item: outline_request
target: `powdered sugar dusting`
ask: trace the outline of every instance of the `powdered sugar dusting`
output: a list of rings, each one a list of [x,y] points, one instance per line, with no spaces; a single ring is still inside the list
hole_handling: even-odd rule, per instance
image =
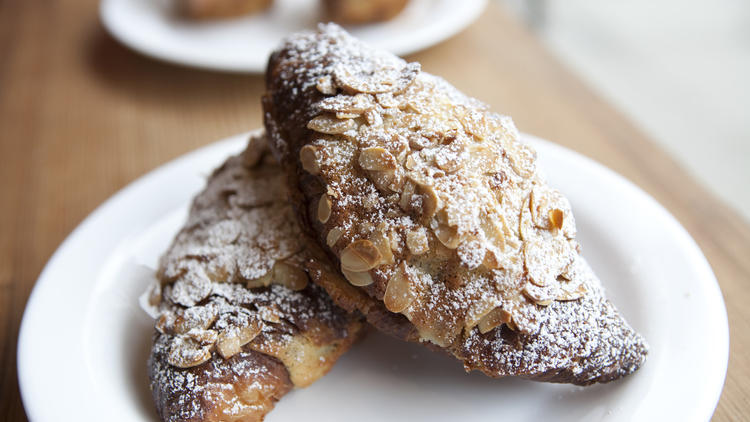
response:
[[[573,380],[579,384],[587,384],[615,379],[633,372],[644,362],[648,349],[642,337],[624,322],[613,306],[604,296],[603,289],[586,262],[581,258],[577,258],[574,265],[588,292],[582,299],[572,302],[553,302],[545,312],[535,315],[540,327],[533,336],[502,328],[483,334],[475,329],[464,338],[456,353],[464,359],[467,369],[479,369],[494,376],[526,374],[539,378],[551,380]]]

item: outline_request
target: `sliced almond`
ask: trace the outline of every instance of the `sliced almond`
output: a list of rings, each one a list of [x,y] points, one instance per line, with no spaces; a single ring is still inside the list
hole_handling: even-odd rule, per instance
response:
[[[187,368],[199,365],[211,359],[211,346],[204,346],[189,337],[183,336],[177,336],[172,342],[167,357],[168,363],[179,368]]]
[[[456,249],[460,243],[461,239],[457,226],[450,222],[455,220],[445,208],[438,213],[436,217],[432,222],[433,231],[440,243],[449,249]]]
[[[272,270],[267,271],[264,275],[256,279],[250,280],[247,281],[246,285],[249,289],[265,287],[269,286],[273,280],[273,268]]]
[[[265,306],[257,306],[258,310],[257,314],[261,320],[272,323],[280,323],[282,315],[277,305],[273,303],[271,303]]]
[[[385,233],[386,227],[382,227],[373,233],[369,238],[381,254],[381,259],[380,264],[390,265],[394,263],[394,257],[390,245],[390,239]]]
[[[464,150],[460,143],[454,143],[448,146],[440,148],[435,155],[435,165],[447,173],[454,173],[463,166]]]
[[[298,291],[303,290],[307,285],[309,280],[305,271],[300,268],[278,260],[274,265],[273,270],[273,277],[274,283],[284,286],[294,291]]]
[[[318,175],[320,172],[319,161],[317,157],[317,151],[315,147],[311,145],[306,145],[301,148],[299,154],[300,162],[304,170],[313,175]]]
[[[404,180],[400,169],[394,169],[396,170],[376,171],[370,171],[369,174],[370,179],[372,180],[379,189],[387,194],[393,192],[398,192],[402,190]]]
[[[195,306],[185,310],[182,315],[178,315],[174,322],[173,328],[175,333],[180,334],[184,334],[194,329],[208,329],[218,317],[218,313],[214,307],[210,306]]]
[[[454,226],[440,224],[433,230],[438,240],[446,247],[450,249],[456,249],[460,243],[460,237],[458,234],[458,229]]]
[[[406,270],[406,264],[402,262],[389,280],[386,289],[383,300],[386,307],[389,311],[398,313],[403,311],[408,308],[414,299],[414,295],[412,291],[410,276]]]
[[[361,151],[359,157],[359,164],[364,170],[381,171],[395,170],[397,167],[397,162],[394,156],[386,149],[379,147],[369,147],[371,148],[366,148]]]
[[[192,329],[186,334],[190,337],[202,345],[207,345],[215,343],[217,339],[217,332],[214,330],[196,329]]]
[[[341,271],[344,276],[352,285],[360,287],[369,285],[373,283],[374,281],[369,272],[354,272],[346,270],[342,268]]]
[[[441,200],[432,186],[424,184],[417,184],[416,186],[415,193],[421,196],[421,214],[424,220],[427,221],[437,213],[442,207],[442,202]]]
[[[491,311],[482,318],[478,324],[478,326],[480,333],[484,334],[503,324],[511,321],[511,314],[506,310],[500,307],[497,307]]]
[[[395,98],[392,93],[381,93],[375,95],[377,101],[382,107],[387,108],[395,108],[400,105],[399,101]]]
[[[501,251],[505,249],[505,237],[504,220],[501,214],[494,213],[483,213],[480,218],[480,225],[485,237],[490,244]]]
[[[260,333],[262,329],[261,325],[257,320],[253,320],[247,325],[239,327],[232,327],[220,334],[217,340],[216,345],[217,350],[222,357],[227,359],[241,351],[243,346],[256,338]]]
[[[316,89],[320,92],[327,95],[332,95],[336,94],[336,88],[333,79],[330,75],[326,75],[320,78],[319,78],[316,84]]]
[[[408,155],[408,156],[405,161],[404,165],[406,169],[410,170],[414,170],[417,168],[418,164],[417,160],[415,157],[416,153],[415,153]]]
[[[406,243],[409,250],[413,255],[420,255],[425,253],[429,251],[429,241],[426,230],[423,227],[418,229],[409,231],[406,236]]]
[[[320,133],[329,134],[342,134],[352,130],[356,129],[356,123],[350,119],[339,119],[333,116],[323,114],[315,117],[307,124],[307,128]]]
[[[500,305],[500,301],[494,298],[484,298],[473,303],[466,315],[464,323],[464,327],[467,332],[477,325],[484,317]]]
[[[394,251],[400,251],[402,250],[402,246],[401,244],[402,240],[401,236],[395,229],[391,229],[388,233],[388,237],[391,250]]]
[[[569,301],[578,300],[586,294],[587,290],[585,286],[581,283],[575,283],[571,281],[561,283],[561,287],[555,300],[562,301]]]
[[[322,111],[343,115],[350,116],[349,118],[357,117],[368,110],[372,109],[375,105],[372,99],[372,97],[366,94],[358,94],[353,96],[342,94],[334,97],[329,97],[322,100],[316,104],[317,108]]]
[[[379,127],[383,125],[383,119],[381,114],[375,109],[368,109],[364,114],[368,125],[372,127]]]
[[[502,263],[502,258],[500,253],[494,248],[488,248],[485,254],[482,266],[486,268],[491,270],[500,269],[504,267]]]
[[[331,215],[332,209],[332,203],[330,199],[327,194],[323,194],[320,198],[318,204],[317,215],[320,222],[325,224],[329,219]]]
[[[329,231],[326,237],[326,243],[328,247],[333,247],[337,242],[343,233],[343,231],[336,227]]]
[[[238,333],[241,345],[245,345],[253,340],[261,333],[262,329],[262,324],[255,317],[246,325],[239,327]]]
[[[524,178],[529,178],[534,174],[535,170],[536,153],[531,148],[517,140],[511,139],[506,143],[505,148],[506,154],[514,171],[520,176]]]
[[[339,258],[343,269],[353,272],[360,272],[367,271],[377,266],[382,258],[381,254],[372,242],[368,240],[361,239],[355,241],[348,245],[345,249],[341,251]]]
[[[416,151],[422,150],[422,149],[426,148],[432,144],[432,140],[429,138],[419,133],[413,133],[408,136],[408,140],[410,148]]]
[[[556,283],[557,276],[561,274],[574,258],[573,253],[575,252],[568,240],[558,236],[547,239],[536,239],[532,241],[527,241],[524,246],[524,260],[529,279],[534,285],[541,287]]]
[[[551,226],[557,229],[562,229],[564,221],[564,212],[561,210],[556,208],[554,209],[550,209],[548,213],[548,218]]]
[[[406,212],[410,212],[412,205],[412,197],[415,192],[415,184],[409,180],[404,183],[403,189],[400,196],[399,203],[400,208]]]
[[[526,296],[536,304],[542,306],[547,306],[555,300],[559,293],[559,287],[555,284],[542,287],[535,285],[531,283],[527,283],[523,290],[524,295]]]
[[[484,115],[485,114],[475,110],[468,110],[460,121],[468,134],[473,135],[476,139],[481,140],[488,134],[487,124]]]
[[[234,335],[228,336],[222,335],[217,342],[216,345],[217,352],[225,359],[227,359],[242,351],[241,347],[240,342],[238,337]]]
[[[483,174],[495,174],[502,170],[502,161],[500,153],[493,149],[492,143],[483,143],[479,144],[472,144],[469,149],[468,160],[472,169]]]
[[[163,313],[157,320],[155,327],[158,332],[162,334],[168,333],[173,331],[174,325],[174,320],[171,313]]]
[[[531,239],[533,232],[533,225],[531,216],[530,205],[530,197],[527,197],[522,206],[519,218],[519,226],[518,226],[520,238],[525,241],[529,241]]]
[[[378,62],[377,70],[369,66],[345,66],[341,63],[334,68],[334,79],[337,85],[349,92],[361,92],[375,94],[388,92],[399,93],[406,89],[413,82],[420,70],[420,65],[417,63],[410,63],[405,66],[397,67],[392,65],[382,64]]]

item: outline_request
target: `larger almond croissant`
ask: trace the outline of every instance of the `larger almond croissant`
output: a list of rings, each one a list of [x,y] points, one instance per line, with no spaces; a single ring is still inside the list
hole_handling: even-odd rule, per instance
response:
[[[323,286],[341,307],[362,312],[373,325],[400,338],[423,342],[454,355],[469,370],[477,369],[492,377],[518,376],[534,380],[580,384],[610,381],[633,372],[645,361],[647,346],[604,296],[600,283],[579,253],[575,223],[568,200],[544,180],[537,167],[535,151],[522,142],[510,118],[491,112],[486,105],[459,92],[445,81],[420,70],[420,66],[362,44],[335,25],[321,25],[317,31],[293,35],[271,56],[266,74],[267,92],[263,100],[265,124],[273,151],[284,167],[300,223],[325,249],[336,265],[336,269],[317,261],[309,264],[314,281]]]
[[[188,220],[162,259],[152,300],[158,307],[159,314],[152,353],[148,366],[153,396],[159,415],[166,422],[259,421],[273,408],[275,402],[293,388],[307,386],[326,373],[357,337],[362,325],[358,319],[335,305],[320,287],[310,283],[302,265],[310,256],[287,201],[281,171],[267,151],[265,136],[253,136],[245,152],[227,160],[210,178],[205,189],[194,200]]]

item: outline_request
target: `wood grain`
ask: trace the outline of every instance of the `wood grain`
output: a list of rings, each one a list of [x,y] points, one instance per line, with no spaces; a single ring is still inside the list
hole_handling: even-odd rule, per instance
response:
[[[132,52],[110,39],[97,21],[97,1],[46,1],[0,0],[0,275],[0,420],[26,420],[19,396],[16,371],[16,349],[18,330],[25,302],[45,262],[69,232],[101,202],[140,175],[181,154],[228,135],[261,126],[259,97],[263,90],[262,77],[203,72],[162,64]],[[695,238],[710,261],[724,292],[730,323],[732,353],[725,388],[713,419],[720,421],[743,420],[750,410],[750,358],[745,352],[750,346],[750,236],[750,226],[696,182],[657,146],[553,58],[532,35],[493,4],[478,22],[458,36],[410,59],[421,61],[426,70],[443,76],[464,91],[489,103],[497,110],[512,116],[521,130],[548,138],[597,160],[635,182],[670,210]]]

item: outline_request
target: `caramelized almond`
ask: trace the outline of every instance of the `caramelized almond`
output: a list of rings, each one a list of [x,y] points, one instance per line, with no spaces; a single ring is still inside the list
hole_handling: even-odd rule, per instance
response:
[[[379,147],[369,147],[371,148],[366,148],[361,151],[359,157],[359,164],[363,169],[373,171],[386,171],[395,170],[397,167],[397,162],[394,156],[386,149]]]
[[[384,233],[385,227],[381,227],[379,231],[374,232],[369,238],[381,254],[381,259],[380,264],[384,264],[388,265],[394,263],[394,257],[391,249],[389,237]]]
[[[421,196],[421,214],[425,221],[429,220],[432,217],[439,211],[442,206],[442,202],[432,186],[424,184],[417,184],[416,186],[415,193]]]
[[[343,269],[353,272],[360,272],[367,271],[377,266],[381,259],[382,255],[371,241],[361,239],[355,241],[348,245],[345,249],[341,251],[339,258]]]
[[[503,324],[511,321],[511,314],[506,310],[500,307],[498,307],[491,311],[482,318],[478,324],[478,326],[480,333],[484,334]]]
[[[386,307],[389,311],[398,313],[403,311],[408,308],[415,298],[412,292],[410,277],[406,270],[406,264],[402,262],[397,269],[388,282],[383,300]]]
[[[318,204],[317,215],[320,222],[325,224],[329,219],[331,215],[332,207],[331,209],[332,204],[330,199],[327,194],[323,194],[320,198]]]
[[[332,247],[335,245],[343,233],[341,229],[340,229],[336,227],[329,231],[326,237],[326,242],[327,246]]]
[[[336,135],[334,134],[342,134],[356,128],[356,123],[350,119],[339,119],[333,116],[323,114],[315,117],[307,124],[307,128],[320,133]]]
[[[549,210],[548,215],[549,221],[551,226],[557,229],[562,229],[563,225],[564,214],[562,210],[556,208]]]
[[[342,268],[341,271],[344,276],[352,285],[360,287],[369,285],[373,283],[374,281],[368,271],[362,272],[354,272],[346,270]]]
[[[320,172],[319,162],[318,161],[316,149],[313,145],[306,145],[301,148],[299,154],[300,162],[304,170],[313,175],[318,175]]]
[[[277,261],[274,265],[273,270],[273,277],[274,283],[284,286],[294,291],[298,291],[303,290],[307,285],[309,280],[305,271],[298,267],[282,262]]]
[[[266,287],[270,285],[273,279],[273,268],[272,270],[267,271],[264,275],[256,279],[250,280],[247,281],[246,286],[247,288],[251,289],[255,288]]]
[[[167,357],[168,363],[179,368],[187,368],[199,365],[207,361],[211,358],[211,347],[201,345],[191,338],[184,336],[178,336],[172,340]]]
[[[406,238],[406,243],[408,248],[413,255],[420,255],[425,253],[429,251],[429,242],[425,228],[420,228],[416,230],[411,230],[407,233]]]

